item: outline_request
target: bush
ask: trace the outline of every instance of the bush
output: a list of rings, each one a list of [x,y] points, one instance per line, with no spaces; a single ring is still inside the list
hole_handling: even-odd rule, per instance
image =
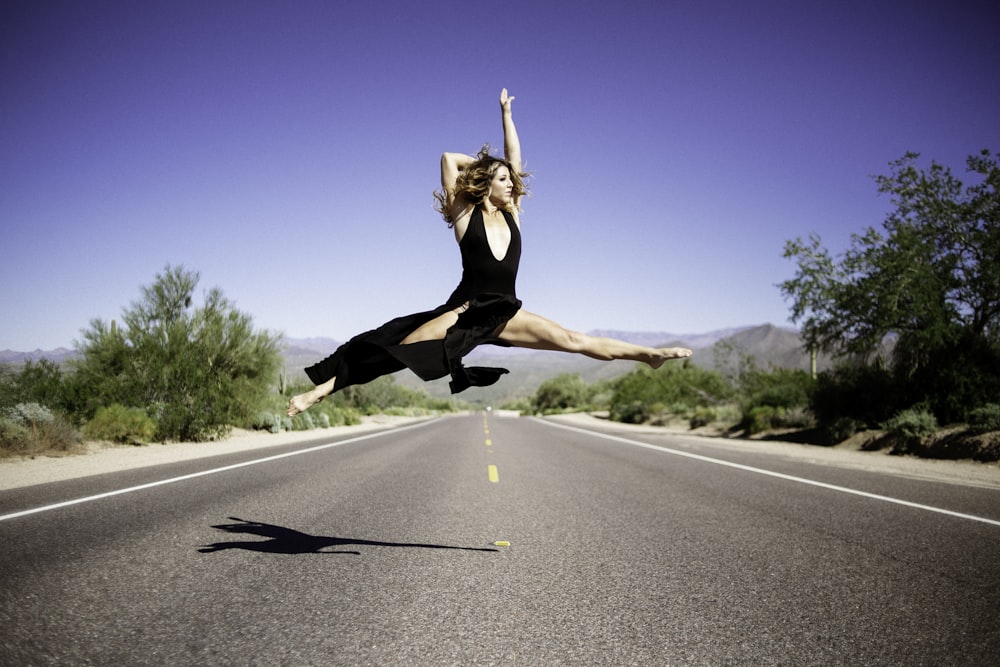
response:
[[[969,427],[972,432],[979,434],[1000,431],[1000,404],[991,403],[970,411],[969,419]]]
[[[311,430],[317,427],[317,424],[313,417],[313,413],[309,411],[298,414],[291,418],[291,426],[290,430],[297,431]]]
[[[0,412],[0,455],[27,455],[71,452],[80,446],[79,434],[64,417],[37,403],[30,402],[17,404]]]
[[[562,374],[541,383],[535,393],[532,403],[532,411],[536,413],[547,414],[562,412],[583,410],[587,408],[594,393],[594,389],[583,381],[579,374]]]
[[[198,273],[168,266],[152,285],[142,287],[143,298],[122,312],[122,326],[95,319],[84,333],[73,381],[90,396],[88,404],[80,407],[92,418],[98,407],[115,404],[145,408],[156,422],[158,439],[197,441],[220,436],[235,425],[252,420],[259,411],[278,376],[280,361],[277,335],[255,330],[250,316],[237,310],[218,288],[206,291],[202,306],[193,306]]]
[[[669,411],[679,410],[674,413],[688,415],[690,410],[699,407],[711,407],[733,396],[733,389],[719,373],[705,370],[686,362],[682,364],[668,364],[657,370],[640,368],[613,381],[610,385],[613,392],[609,402],[609,411],[613,420],[637,423],[647,420],[659,408]]]
[[[816,426],[816,421],[812,413],[807,407],[801,406],[795,406],[787,409],[786,410],[780,425],[785,428],[793,428],[808,429]]]
[[[143,444],[151,442],[157,431],[157,423],[139,408],[130,408],[117,404],[99,408],[92,419],[85,424],[84,433],[89,439],[113,442],[124,444]]]
[[[34,402],[20,403],[6,411],[8,417],[17,423],[30,429],[52,422],[55,418],[53,412],[44,406]]]
[[[785,409],[767,405],[762,405],[753,407],[746,412],[742,424],[748,435],[753,435],[768,431],[776,427],[776,422]]]
[[[846,440],[864,427],[855,420],[850,417],[839,417],[826,426],[825,430],[830,439],[834,443],[839,443]]]
[[[279,433],[282,429],[282,419],[281,415],[272,412],[262,411],[257,414],[254,419],[248,425],[251,430],[258,430],[267,431],[271,433]]]
[[[424,404],[429,398],[425,392],[408,388],[399,384],[392,375],[380,377],[365,384],[348,386],[338,393],[338,400],[347,407],[366,415],[379,414],[391,407],[410,407]]]
[[[14,455],[28,453],[33,449],[32,442],[32,434],[31,430],[10,416],[5,414],[0,416],[0,451],[5,455]]]
[[[757,405],[745,412],[739,426],[747,431],[747,435],[753,435],[776,429],[803,429],[815,427],[815,421],[809,410],[801,406],[788,408],[768,405]]]
[[[694,429],[714,423],[719,418],[715,409],[707,407],[700,406],[695,408],[690,418],[690,428]]]
[[[894,442],[893,453],[909,453],[919,447],[923,440],[936,432],[938,427],[937,420],[931,412],[924,407],[903,410],[880,426],[892,437]]]
[[[641,401],[633,401],[626,404],[614,404],[610,413],[611,420],[629,424],[638,424],[643,423],[648,420],[650,414],[648,405]]]

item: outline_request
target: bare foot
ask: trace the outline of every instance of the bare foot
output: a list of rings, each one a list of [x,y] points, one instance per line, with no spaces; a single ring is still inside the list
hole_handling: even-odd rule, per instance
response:
[[[303,412],[323,399],[322,395],[317,396],[313,391],[300,394],[295,396],[290,399],[286,413],[290,418]]]
[[[686,358],[692,356],[692,350],[678,347],[679,348],[663,348],[657,351],[661,354],[648,363],[654,369],[659,368],[664,362],[668,360]]]

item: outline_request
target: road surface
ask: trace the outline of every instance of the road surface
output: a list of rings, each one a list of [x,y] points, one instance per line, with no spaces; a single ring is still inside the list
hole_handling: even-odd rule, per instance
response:
[[[0,665],[992,665],[1000,654],[1000,490],[828,465],[706,440],[659,434],[587,431],[546,420],[471,413],[355,436],[146,468],[0,491]]]

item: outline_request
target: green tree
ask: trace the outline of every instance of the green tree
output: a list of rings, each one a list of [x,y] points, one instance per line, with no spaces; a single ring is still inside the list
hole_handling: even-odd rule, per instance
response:
[[[66,409],[66,392],[63,374],[58,364],[44,358],[35,362],[28,359],[18,373],[6,367],[0,367],[0,407],[9,407],[18,403],[35,402],[50,408]]]
[[[351,385],[338,392],[338,399],[346,406],[366,414],[375,414],[396,407],[413,407],[425,405],[429,398],[425,392],[409,388],[399,384],[394,376],[387,374],[363,385]]]
[[[280,359],[276,335],[253,329],[251,316],[236,310],[217,287],[205,292],[203,304],[196,308],[192,302],[200,274],[168,265],[151,285],[141,287],[142,299],[122,312],[123,327],[95,319],[83,334],[82,357],[76,364],[75,382],[86,388],[91,400],[85,409],[91,417],[98,407],[116,404],[144,409],[157,422],[159,439],[202,440],[225,433],[232,425],[249,422],[276,380]]]
[[[734,394],[733,388],[720,373],[701,368],[686,361],[681,364],[667,364],[656,370],[643,366],[612,381],[613,393],[609,403],[609,408],[612,418],[619,421],[632,422],[642,421],[655,411],[656,407],[683,406],[687,408],[714,406],[732,398]]]
[[[967,159],[968,172],[975,174],[979,182],[967,187],[945,167],[932,162],[926,170],[916,166],[918,155],[911,152],[891,164],[891,174],[875,177],[879,192],[890,195],[893,206],[880,231],[872,227],[852,237],[851,245],[838,262],[822,246],[818,235],[787,242],[784,255],[799,265],[795,277],[779,285],[784,295],[792,301],[792,321],[802,322],[806,344],[844,355],[870,358],[886,340],[894,341],[890,367],[901,388],[899,399],[911,404],[926,401],[941,420],[955,420],[1000,391],[1000,249],[1000,168],[995,157],[986,151]]]
[[[532,400],[532,410],[537,413],[545,413],[584,408],[594,394],[593,389],[584,382],[579,374],[566,373],[544,381],[538,387]]]

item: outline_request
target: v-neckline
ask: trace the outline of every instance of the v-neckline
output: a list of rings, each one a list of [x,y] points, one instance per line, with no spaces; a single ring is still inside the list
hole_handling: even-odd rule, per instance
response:
[[[503,262],[506,258],[510,250],[510,246],[513,241],[513,233],[510,224],[505,215],[501,214],[504,224],[509,234],[507,241],[507,245],[504,249],[503,255],[498,257],[495,249],[492,244],[488,231],[484,212],[480,208],[481,219],[485,240],[491,254],[495,261],[499,262]]]

